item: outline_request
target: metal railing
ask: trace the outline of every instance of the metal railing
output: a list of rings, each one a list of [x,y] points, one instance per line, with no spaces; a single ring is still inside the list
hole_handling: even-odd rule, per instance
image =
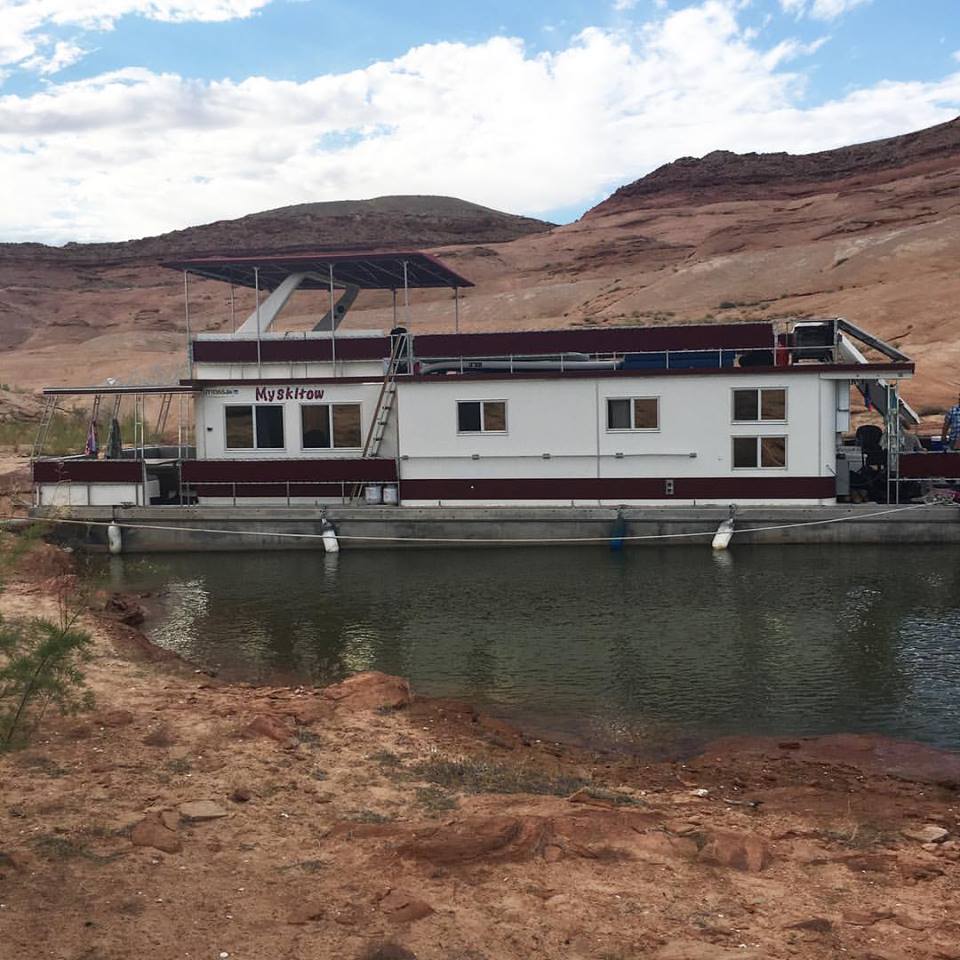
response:
[[[263,481],[233,480],[205,480],[181,481],[179,495],[180,503],[187,506],[193,497],[227,497],[235,507],[239,498],[244,498],[244,488],[279,488],[283,491],[276,495],[271,494],[253,495],[250,499],[285,499],[288,507],[292,498],[311,499],[318,505],[331,499],[327,494],[298,494],[295,488],[299,487],[339,489],[339,493],[335,495],[343,506],[355,502],[353,491],[360,490],[365,494],[360,502],[367,502],[365,496],[367,487],[396,487],[398,504],[401,498],[400,483],[398,479],[382,481],[362,480],[285,480]],[[228,488],[230,492],[225,495],[219,492],[204,492],[204,488]]]
[[[609,364],[611,369],[622,369],[624,363],[637,362],[637,369],[715,369],[751,365],[742,363],[744,358],[770,359],[767,364],[756,363],[755,365],[783,365],[802,362],[835,363],[841,360],[838,346],[798,347],[772,345],[748,348],[707,347],[682,349],[639,350],[599,353],[570,352],[545,354],[516,354],[480,356],[414,357],[415,369],[422,373],[441,372],[444,367],[461,374],[483,370],[487,364],[505,364],[504,373],[525,372],[521,366],[526,363],[555,364],[558,372],[565,373],[587,368],[585,364],[598,363]],[[643,364],[643,358],[654,362]]]

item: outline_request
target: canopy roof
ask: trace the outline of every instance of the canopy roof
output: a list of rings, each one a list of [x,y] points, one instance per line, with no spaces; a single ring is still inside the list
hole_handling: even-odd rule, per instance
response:
[[[325,252],[233,257],[209,257],[162,262],[162,266],[245,287],[255,287],[254,268],[258,268],[260,289],[273,290],[291,274],[308,273],[300,289],[327,289],[332,268],[334,285],[338,287],[354,286],[363,289],[404,289],[404,264],[406,264],[406,286],[410,288],[471,287],[473,283],[452,270],[431,254],[418,251],[372,251],[368,252]]]

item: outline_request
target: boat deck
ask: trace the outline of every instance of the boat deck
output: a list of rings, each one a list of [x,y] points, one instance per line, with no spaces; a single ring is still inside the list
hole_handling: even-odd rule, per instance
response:
[[[371,548],[484,547],[561,543],[606,548],[617,533],[617,507],[410,507],[353,505],[325,507],[206,506],[37,508],[30,515],[50,522],[58,539],[92,550],[106,550],[108,525],[114,521],[122,527],[124,553],[298,549],[322,549],[321,525],[325,517],[333,523],[343,549]],[[891,544],[960,543],[960,507],[949,504],[846,504],[833,506],[742,506],[737,512],[732,548],[753,544]],[[660,546],[693,545],[707,549],[719,523],[729,516],[726,507],[627,507],[618,512],[625,523],[625,546]]]

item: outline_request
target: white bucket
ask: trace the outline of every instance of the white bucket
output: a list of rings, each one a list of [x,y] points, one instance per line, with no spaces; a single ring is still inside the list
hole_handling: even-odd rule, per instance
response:
[[[383,486],[383,503],[389,505],[397,505],[399,501],[398,492],[398,487],[393,484]]]
[[[378,484],[367,484],[365,487],[365,502],[368,504],[379,504],[382,500],[382,487]]]

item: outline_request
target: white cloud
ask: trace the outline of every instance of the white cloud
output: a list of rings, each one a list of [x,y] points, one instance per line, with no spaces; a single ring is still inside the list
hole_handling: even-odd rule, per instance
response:
[[[803,107],[804,79],[795,62],[806,51],[798,44],[765,49],[739,26],[735,2],[708,0],[637,28],[586,30],[564,50],[532,56],[518,40],[496,37],[479,44],[438,43],[417,47],[395,60],[297,83],[260,77],[209,83],[132,67],[84,80],[55,84],[31,96],[0,96],[0,182],[13,186],[12,201],[0,205],[0,240],[118,239],[149,234],[292,203],[404,193],[450,194],[516,212],[539,213],[584,203],[678,156],[702,154],[714,149],[812,151],[899,133],[950,119],[960,108],[960,71],[935,82],[881,83],[815,107]]]
[[[833,20],[848,12],[856,7],[872,2],[872,0],[780,0],[781,7],[785,12],[799,16],[807,15],[814,19],[827,20]]]
[[[37,53],[23,61],[20,65],[25,69],[36,71],[42,75],[48,76],[58,72],[82,58],[86,52],[84,48],[71,41],[57,41],[53,45],[51,50],[46,54]]]
[[[152,20],[174,22],[197,21],[215,22],[247,17],[268,4],[272,0],[0,0],[0,65],[15,65],[49,74],[76,60],[83,52],[73,39],[55,41],[46,31],[55,28],[70,28],[78,30],[110,30],[120,18],[129,15],[138,15]]]

